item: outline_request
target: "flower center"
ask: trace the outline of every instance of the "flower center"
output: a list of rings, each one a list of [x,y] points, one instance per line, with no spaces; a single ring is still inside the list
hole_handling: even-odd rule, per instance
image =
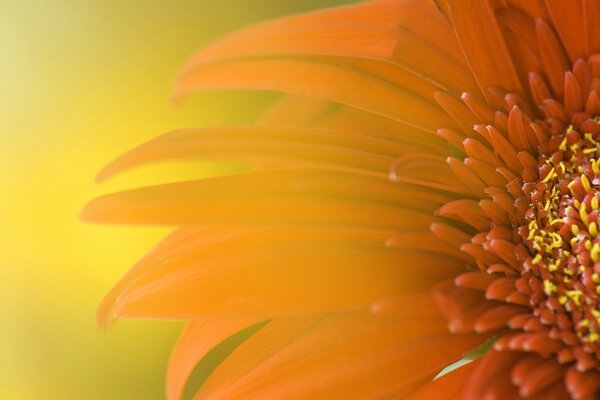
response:
[[[533,290],[531,299],[534,312],[542,323],[551,327],[550,336],[572,345],[582,344],[586,351],[600,355],[600,240],[599,231],[600,187],[600,137],[597,133],[599,122],[595,119],[589,119],[575,128],[571,125],[561,134],[555,136],[542,146],[537,162],[537,168],[525,168],[523,190],[530,204],[520,210],[518,233],[529,251],[519,255],[522,267],[521,275]]]

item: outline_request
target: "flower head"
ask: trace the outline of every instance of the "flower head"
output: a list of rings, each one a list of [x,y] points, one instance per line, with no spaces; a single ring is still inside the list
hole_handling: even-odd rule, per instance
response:
[[[116,160],[103,171],[102,178],[149,161],[195,157],[249,160],[256,168],[250,173],[131,190],[97,199],[85,209],[84,218],[93,221],[181,225],[115,285],[99,310],[104,323],[115,317],[184,319],[190,322],[173,353],[168,376],[168,398],[178,399],[194,366],[216,345],[239,330],[263,324],[218,367],[198,392],[199,398],[338,398],[593,399],[600,395],[600,67],[600,3],[591,0],[531,2],[382,0],[279,20],[238,32],[206,48],[192,59],[179,76],[177,96],[197,90],[239,88],[275,90],[289,93],[267,111],[259,125],[174,131],[145,144]]]

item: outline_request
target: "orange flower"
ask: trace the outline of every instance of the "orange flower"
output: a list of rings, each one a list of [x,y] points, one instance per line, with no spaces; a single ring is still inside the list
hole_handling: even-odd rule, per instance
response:
[[[99,312],[103,324],[115,317],[182,319],[190,321],[174,351],[168,373],[168,399],[179,399],[193,367],[215,346],[237,332],[253,326],[255,331],[213,372],[197,393],[198,399],[293,398],[530,399],[597,399],[600,395],[600,205],[600,2],[592,0],[553,1],[457,1],[382,0],[274,21],[233,34],[198,53],[182,71],[177,88],[179,97],[201,89],[253,88],[289,93],[267,111],[259,125],[175,131],[149,142],[114,161],[102,173],[103,178],[137,165],[162,159],[200,157],[247,160],[256,167],[249,173],[137,189],[96,199],[84,210],[84,220],[107,222],[181,225],[123,278],[108,295]]]

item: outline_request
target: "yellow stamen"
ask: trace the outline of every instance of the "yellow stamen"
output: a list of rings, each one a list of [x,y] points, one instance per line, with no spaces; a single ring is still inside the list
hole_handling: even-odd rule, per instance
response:
[[[594,159],[590,159],[591,163],[592,169],[595,174],[600,174],[600,167],[598,164],[598,160]]]
[[[585,203],[581,204],[581,205],[579,214],[582,221],[586,226],[589,224],[588,216]]]
[[[547,295],[551,295],[552,293],[556,293],[558,288],[554,283],[546,279],[545,281],[544,279],[544,290]]]
[[[597,226],[595,222],[591,222],[588,228],[590,235],[595,236],[596,236],[598,232],[597,231]]]
[[[590,251],[590,255],[593,261],[596,262],[598,261],[600,250],[600,244],[596,243],[595,243]]]
[[[582,174],[580,177],[582,184],[585,190],[588,191],[591,189],[590,183],[586,175]]]
[[[589,141],[594,144],[596,144],[596,142],[593,137],[591,133],[584,133],[584,137]]]
[[[567,150],[567,138],[565,137],[560,144],[559,147],[560,150],[565,151]]]
[[[556,168],[552,167],[548,174],[546,176],[542,181],[544,183],[546,183],[551,179],[556,176],[555,169]]]
[[[580,297],[581,297],[583,293],[579,290],[568,290],[570,291],[566,291],[566,295],[571,298],[576,305],[577,307],[581,306]]]

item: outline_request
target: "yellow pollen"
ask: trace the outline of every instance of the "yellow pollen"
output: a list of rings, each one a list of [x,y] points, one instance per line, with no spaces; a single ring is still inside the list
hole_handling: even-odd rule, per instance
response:
[[[546,176],[542,181],[543,183],[547,183],[548,181],[556,176],[555,169],[556,168],[552,167],[548,174]]]
[[[529,228],[530,230],[534,228],[537,228],[537,220],[532,220],[529,224]]]
[[[596,236],[598,232],[597,231],[597,226],[595,222],[591,222],[588,228],[590,235],[595,236]]]
[[[552,293],[556,293],[558,288],[554,283],[547,279],[545,279],[544,282],[544,290],[547,295],[551,295]]]
[[[566,168],[565,164],[561,161],[559,164],[559,168],[560,167],[563,174],[565,174],[566,170]],[[555,193],[555,188],[553,188],[553,192]]]
[[[600,250],[600,244],[596,243],[595,243],[590,251],[590,255],[593,261],[596,262],[598,261]]]
[[[529,173],[524,175],[523,191],[528,192],[529,205],[519,215],[518,235],[525,243],[530,255],[522,267],[535,275],[544,293],[544,299],[536,300],[537,307],[546,307],[552,312],[564,313],[571,321],[570,329],[580,338],[581,343],[600,343],[600,244],[600,216],[595,216],[600,210],[600,134],[598,142],[592,132],[575,132],[579,129],[570,125],[565,135],[560,139],[559,152],[554,146],[551,154],[542,154],[537,158],[538,179],[528,179]],[[562,323],[555,322],[558,328],[563,329]],[[600,123],[600,116],[596,120]]]
[[[579,214],[582,221],[586,226],[589,224],[588,216],[585,203],[581,204],[581,205]]]
[[[549,235],[552,239],[552,243],[551,247],[557,248],[555,247],[558,247],[556,246],[561,247],[562,243],[562,238],[559,233],[553,232],[549,232]]]
[[[596,142],[593,137],[592,134],[593,133],[584,133],[584,137],[593,144],[596,144]]]
[[[559,147],[560,150],[565,151],[567,150],[567,138],[565,137],[560,144]]]
[[[600,174],[600,168],[598,164],[598,160],[595,159],[591,159],[591,163],[592,169],[595,174]]]
[[[573,301],[578,307],[581,306],[580,297],[582,296],[582,292],[579,290],[568,290],[570,291],[566,291],[566,295],[573,300]]]
[[[590,183],[586,175],[582,174],[580,177],[582,184],[583,185],[585,190],[588,191],[591,189]]]

